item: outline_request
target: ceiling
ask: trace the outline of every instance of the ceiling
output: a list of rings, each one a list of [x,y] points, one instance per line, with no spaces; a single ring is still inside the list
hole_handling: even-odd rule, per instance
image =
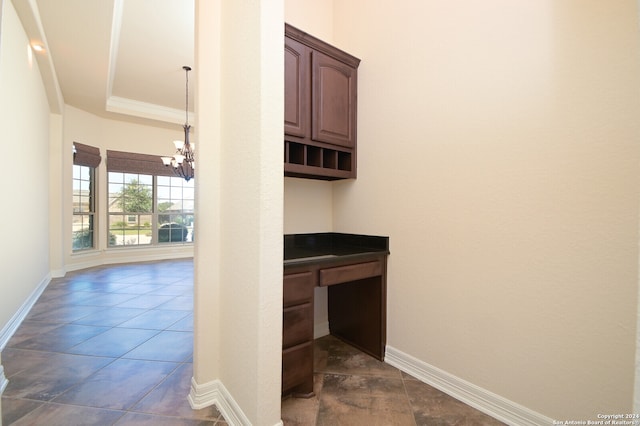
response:
[[[194,65],[194,0],[12,0],[32,43],[42,43],[46,51],[36,55],[49,96],[57,97],[58,105],[67,104],[100,116],[164,127],[185,122],[185,72],[181,67]],[[189,110],[193,110],[193,89],[196,69],[189,73]]]

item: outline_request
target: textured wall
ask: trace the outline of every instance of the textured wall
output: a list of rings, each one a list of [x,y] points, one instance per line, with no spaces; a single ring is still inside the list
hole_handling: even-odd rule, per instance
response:
[[[3,243],[5,247],[0,262],[3,277],[0,282],[0,332],[38,286],[49,281],[49,233],[48,204],[49,158],[48,154],[49,132],[49,107],[37,63],[29,46],[29,41],[11,2],[5,2],[2,17],[2,30],[0,52],[0,139],[1,151],[12,157],[3,165],[4,179],[1,186],[4,205],[1,215]]]
[[[334,185],[334,230],[390,235],[391,253],[389,266],[388,343],[394,348],[553,419],[594,419],[598,413],[632,412],[638,277],[638,230],[640,135],[640,76],[637,2],[623,1],[423,1],[413,0],[385,1],[344,0],[335,3],[334,42],[362,59],[359,75],[359,180]]]
[[[196,62],[199,68],[196,104],[202,160],[198,160],[198,173],[202,173],[197,189],[197,221],[204,226],[196,241],[196,318],[194,366],[196,379],[200,384],[219,378],[253,425],[274,425],[280,421],[280,384],[282,315],[283,180],[282,157],[283,87],[283,59],[282,38],[273,35],[283,34],[283,2],[211,2],[203,0],[197,2]]]

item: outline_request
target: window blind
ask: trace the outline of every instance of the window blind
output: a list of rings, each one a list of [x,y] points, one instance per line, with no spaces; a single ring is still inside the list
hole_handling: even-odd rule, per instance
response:
[[[175,176],[171,167],[164,165],[159,155],[154,155],[135,153],[107,150],[107,171],[112,172],[120,172],[146,174],[158,176]]]
[[[74,165],[78,165],[91,167],[96,168],[98,167],[101,161],[101,157],[99,148],[91,146],[76,142],[74,142],[73,145],[74,146],[73,161]]]

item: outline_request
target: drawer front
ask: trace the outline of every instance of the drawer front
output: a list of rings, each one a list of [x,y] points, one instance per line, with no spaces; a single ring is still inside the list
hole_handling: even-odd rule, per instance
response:
[[[332,268],[324,269],[320,270],[320,286],[326,286],[344,283],[357,280],[382,275],[382,265],[380,261],[375,261],[373,262],[369,262]]]
[[[295,274],[285,275],[283,281],[283,304],[284,308],[311,301],[313,298],[314,287],[313,272],[304,272]]]
[[[282,356],[282,390],[283,392],[304,382],[313,376],[313,348],[312,341],[283,351]]]
[[[283,313],[283,348],[287,348],[302,343],[313,340],[313,310],[310,303],[296,306],[285,309]]]

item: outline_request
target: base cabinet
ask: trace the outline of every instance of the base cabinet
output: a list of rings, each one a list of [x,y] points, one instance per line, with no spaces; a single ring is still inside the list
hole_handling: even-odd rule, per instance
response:
[[[328,287],[328,300],[329,328],[331,334],[381,361],[384,360],[386,337],[386,268],[387,254],[374,254],[352,261],[338,259],[334,262],[285,268],[285,274],[283,280],[283,339],[282,362],[282,394],[303,397],[313,396],[313,370],[314,366],[313,333],[314,323],[313,298],[315,286]]]
[[[313,296],[316,283],[314,274],[309,271],[283,276],[283,339],[282,362],[282,395],[291,393],[297,396],[309,397],[313,395]]]

